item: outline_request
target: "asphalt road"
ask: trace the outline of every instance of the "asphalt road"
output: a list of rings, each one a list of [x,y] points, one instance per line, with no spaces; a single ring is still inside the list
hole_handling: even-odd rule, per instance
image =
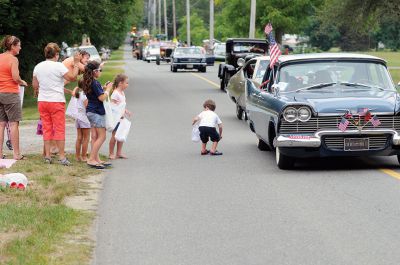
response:
[[[134,112],[133,127],[124,149],[130,159],[114,162],[114,168],[107,173],[101,197],[94,264],[117,265],[241,265],[289,264],[376,265],[400,264],[400,171],[395,157],[312,159],[300,161],[295,170],[281,171],[275,166],[274,152],[260,152],[256,146],[256,138],[245,122],[235,119],[235,105],[217,87],[217,66],[207,68],[207,73],[187,72],[172,73],[166,63],[159,66],[132,59],[126,52],[126,72],[130,78],[130,85],[126,93],[129,108]],[[210,97],[217,102],[217,111],[224,125],[224,136],[218,149],[225,154],[219,157],[200,156],[200,145],[191,142],[191,118],[202,110],[202,102]]]

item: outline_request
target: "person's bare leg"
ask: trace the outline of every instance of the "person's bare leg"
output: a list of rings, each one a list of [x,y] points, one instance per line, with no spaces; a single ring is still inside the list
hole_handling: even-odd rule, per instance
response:
[[[6,122],[0,122],[0,142],[1,146],[0,153],[0,159],[4,158],[3,157],[3,147],[4,137],[4,133],[6,125]]]
[[[44,140],[44,156],[45,158],[49,158],[50,160],[51,156],[50,151],[50,147],[51,145],[50,140]]]
[[[78,128],[77,129],[77,136],[75,148],[75,155],[76,161],[80,161],[82,160],[81,151],[82,144],[83,138],[83,134],[82,129]]]
[[[66,158],[65,155],[65,140],[57,140],[55,141],[59,151],[59,159],[62,160]]]
[[[202,143],[201,148],[201,153],[205,153],[207,150],[206,149],[207,143]]]
[[[115,136],[115,132],[113,132],[109,143],[109,158],[111,159],[115,159],[116,157],[114,154],[114,152],[116,141]],[[117,155],[118,157],[118,145],[117,147]]]
[[[117,141],[117,148],[116,157],[118,158],[125,159],[128,157],[126,156],[123,154],[122,153],[122,148],[124,143],[122,142]]]
[[[213,153],[215,153],[218,145],[218,142],[213,142],[212,145],[210,152]]]
[[[91,149],[93,149],[93,145],[96,139],[97,139],[97,135],[96,128],[91,128],[91,139],[90,143],[91,145]]]
[[[88,164],[93,165],[99,164],[100,162],[98,156],[99,158],[99,151],[101,147],[105,140],[106,136],[105,129],[103,128],[95,128],[96,132],[96,138],[92,138],[93,143],[91,152],[88,160],[87,161]]]
[[[8,123],[10,124],[11,142],[13,147],[13,153],[14,159],[21,159],[20,149],[19,144],[19,122],[12,122]]]
[[[82,161],[87,161],[87,155],[89,142],[90,134],[90,129],[82,129],[82,154],[81,152]]]

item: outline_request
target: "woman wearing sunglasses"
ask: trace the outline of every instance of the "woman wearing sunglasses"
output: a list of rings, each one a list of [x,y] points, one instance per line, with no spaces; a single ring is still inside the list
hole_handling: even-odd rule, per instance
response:
[[[99,63],[92,61],[87,64],[83,76],[82,88],[88,100],[88,103],[86,109],[86,114],[91,125],[92,145],[90,155],[87,161],[88,166],[98,169],[103,169],[111,164],[100,160],[99,151],[106,139],[105,112],[103,101],[107,98],[111,91],[113,83],[109,83],[105,85],[105,91],[100,83],[97,79],[101,76],[101,69]]]

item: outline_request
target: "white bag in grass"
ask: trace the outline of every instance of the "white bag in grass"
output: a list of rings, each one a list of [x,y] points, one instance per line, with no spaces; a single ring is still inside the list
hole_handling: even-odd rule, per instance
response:
[[[127,119],[125,118],[120,120],[120,123],[117,130],[115,135],[115,139],[120,142],[126,142],[127,138],[128,135],[130,130],[131,124],[131,122]]]
[[[191,138],[193,142],[199,142],[200,140],[200,133],[198,124],[194,124],[196,125],[193,125],[192,131],[192,135]]]

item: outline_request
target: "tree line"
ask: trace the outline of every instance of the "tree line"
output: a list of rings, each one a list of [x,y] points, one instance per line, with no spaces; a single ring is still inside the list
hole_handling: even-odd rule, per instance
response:
[[[398,0],[387,0],[383,1],[369,0],[293,0],[289,1],[275,0],[257,0],[256,31],[256,37],[264,38],[263,28],[266,23],[272,22],[277,41],[281,42],[283,34],[297,34],[307,36],[312,46],[325,51],[334,46],[340,47],[343,51],[355,51],[376,48],[379,42],[383,42],[387,48],[394,50],[400,49],[400,5]],[[215,0],[215,39],[224,40],[229,37],[248,37],[249,30],[250,0]],[[199,45],[203,39],[209,39],[209,0],[191,0],[191,39],[195,45]],[[186,1],[176,1],[176,12],[178,20],[178,35],[181,40],[186,40]],[[172,1],[167,3],[170,36],[172,32]],[[151,27],[145,13],[142,26]]]
[[[87,34],[90,38],[92,43],[98,47],[105,46],[115,49],[119,47],[123,41],[132,24],[142,21],[143,7],[143,0],[98,0],[94,1],[82,0],[43,0],[39,1],[31,0],[0,0],[0,38],[5,35],[14,35],[21,39],[22,45],[22,50],[19,56],[21,75],[24,79],[30,80],[33,68],[36,64],[44,59],[43,49],[48,42],[57,42],[59,45],[64,41],[72,47],[74,43],[80,45],[83,34]]]

